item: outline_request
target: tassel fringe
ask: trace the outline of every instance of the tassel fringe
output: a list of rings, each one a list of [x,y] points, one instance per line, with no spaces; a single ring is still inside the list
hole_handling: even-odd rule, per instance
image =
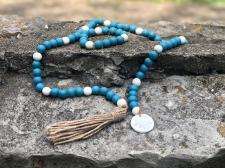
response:
[[[52,141],[54,145],[57,145],[66,143],[74,141],[83,140],[88,138],[97,133],[108,125],[114,122],[117,122],[122,120],[126,117],[127,113],[127,107],[116,107],[113,112],[99,115],[95,115],[95,116],[82,119],[79,120],[65,121],[52,124],[47,127],[47,135],[50,141]]]

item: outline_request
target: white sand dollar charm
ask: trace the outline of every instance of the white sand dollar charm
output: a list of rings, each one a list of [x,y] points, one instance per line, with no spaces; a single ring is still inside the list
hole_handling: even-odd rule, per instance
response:
[[[131,127],[137,132],[142,133],[146,133],[150,131],[154,128],[154,120],[149,115],[145,114],[141,114],[139,115],[140,114],[136,115],[131,119]]]

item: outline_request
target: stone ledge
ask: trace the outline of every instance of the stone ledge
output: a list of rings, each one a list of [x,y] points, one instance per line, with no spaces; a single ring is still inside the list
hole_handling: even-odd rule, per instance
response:
[[[76,44],[63,47],[49,51],[44,61],[45,71],[45,76],[55,76],[63,78],[77,78],[89,84],[99,83],[105,85],[122,85],[125,79],[131,77],[136,71],[139,65],[143,60],[147,52],[152,49],[154,43],[142,37],[138,37],[134,35],[130,35],[129,42],[123,45],[101,50],[88,50],[82,49]],[[190,44],[171,50],[163,54],[153,67],[151,71],[152,73],[165,71],[163,72],[167,74],[192,74],[196,75],[212,73],[212,72],[225,73],[225,26],[214,23],[210,25],[198,24],[189,24],[179,25],[174,23],[161,21],[161,22],[139,24],[141,26],[152,29],[158,33],[163,37],[167,38],[179,35],[183,35],[187,37],[190,42]],[[0,65],[2,74],[11,71],[19,73],[31,73],[31,68],[32,54],[35,50],[35,46],[42,41],[57,37],[61,37],[69,34],[85,23],[66,22],[48,21],[42,18],[38,18],[29,20],[15,16],[0,16],[1,23],[0,32]]]

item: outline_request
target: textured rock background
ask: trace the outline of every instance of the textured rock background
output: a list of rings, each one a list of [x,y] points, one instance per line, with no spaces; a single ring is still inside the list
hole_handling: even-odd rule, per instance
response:
[[[139,134],[130,129],[129,123],[132,116],[130,116],[124,121],[107,128],[95,136],[85,141],[77,142],[59,146],[52,146],[43,135],[43,129],[50,123],[60,120],[68,120],[91,115],[114,108],[111,104],[100,97],[77,98],[64,100],[46,98],[35,92],[31,82],[31,68],[32,54],[35,50],[35,46],[43,40],[66,35],[84,23],[47,21],[42,18],[38,18],[30,20],[25,20],[16,16],[0,16],[0,71],[1,75],[0,96],[0,167],[33,167],[38,168],[47,167],[51,168],[68,167],[105,167],[110,168],[119,167],[123,168],[128,167],[186,168],[199,167],[209,168],[214,167],[223,168],[225,161],[225,151],[224,126],[225,74],[225,26],[220,24],[207,25],[193,24],[179,25],[167,22],[145,23],[141,26],[150,28],[164,37],[171,37],[177,35],[184,35],[189,39],[190,44],[174,49],[163,54],[150,72],[142,87],[140,94],[141,102],[144,112],[150,114],[156,122],[155,130],[147,134]],[[123,96],[126,92],[126,88],[146,53],[153,47],[154,43],[144,38],[130,35],[130,40],[126,44],[107,49],[95,51],[80,49],[78,44],[71,45],[50,51],[44,59],[44,67],[47,78],[46,82],[50,85],[56,84],[60,86],[101,84],[111,86]]]

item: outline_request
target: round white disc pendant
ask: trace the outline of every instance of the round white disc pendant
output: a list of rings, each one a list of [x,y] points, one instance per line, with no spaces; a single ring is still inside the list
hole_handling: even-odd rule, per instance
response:
[[[149,115],[145,114],[138,114],[134,116],[131,120],[131,127],[137,132],[142,133],[146,133],[150,131],[154,128],[154,120]]]

